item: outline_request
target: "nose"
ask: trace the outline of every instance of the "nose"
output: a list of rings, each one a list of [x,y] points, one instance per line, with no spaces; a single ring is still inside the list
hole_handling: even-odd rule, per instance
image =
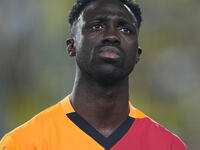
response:
[[[102,43],[106,45],[110,45],[119,46],[120,44],[120,39],[117,33],[117,29],[116,31],[114,28],[110,28],[106,30],[104,34],[103,41],[102,39]]]

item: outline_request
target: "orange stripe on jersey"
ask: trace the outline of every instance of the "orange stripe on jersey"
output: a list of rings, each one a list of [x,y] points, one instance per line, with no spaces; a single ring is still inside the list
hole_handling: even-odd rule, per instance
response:
[[[130,101],[129,103],[130,111],[129,116],[136,118],[146,118],[147,116],[139,110],[134,107],[130,104]]]

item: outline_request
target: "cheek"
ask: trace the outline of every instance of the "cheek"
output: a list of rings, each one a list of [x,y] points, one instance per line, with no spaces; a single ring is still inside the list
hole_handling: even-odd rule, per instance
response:
[[[90,55],[92,55],[95,49],[95,48],[99,46],[101,42],[101,36],[100,34],[90,33],[84,33],[84,38],[82,44],[82,50],[86,52]]]
[[[136,35],[132,35],[134,36],[129,36],[125,38],[126,41],[128,45],[132,45],[133,47],[137,47],[138,45],[138,39]]]
[[[138,41],[136,36],[132,36],[134,37],[127,37],[123,39],[124,41],[120,44],[123,44],[122,47],[125,51],[126,49],[125,56],[126,54],[125,58],[126,56],[125,60],[125,64],[124,65],[128,68],[132,69],[133,68],[136,61],[136,58],[138,46]]]
[[[120,44],[124,44],[122,45],[123,49],[127,50],[127,55],[130,56],[134,56],[134,58],[137,52],[138,46],[138,41],[136,37],[135,36],[133,37],[128,37],[124,38],[124,41]]]
[[[122,40],[124,44],[128,45],[137,46],[138,42],[138,36],[135,34],[128,35],[120,34],[121,38],[121,42]]]
[[[89,39],[84,36],[82,39],[81,44],[81,45],[77,51],[76,55],[77,61],[78,61],[83,64],[88,64],[90,61],[92,53],[93,46],[93,42],[89,41]]]
[[[98,33],[98,34],[95,32],[87,34],[87,40],[93,43],[100,43],[102,38],[102,34]]]
[[[83,34],[82,34],[80,29],[79,29],[76,34],[75,40],[75,44],[74,45],[77,51],[79,51],[81,49],[83,42],[83,38],[84,40]]]

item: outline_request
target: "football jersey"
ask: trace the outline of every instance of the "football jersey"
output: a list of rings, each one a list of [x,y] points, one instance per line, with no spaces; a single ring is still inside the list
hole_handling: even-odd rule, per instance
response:
[[[6,134],[2,139],[0,143],[0,150],[186,150],[184,143],[175,135],[170,132],[166,129],[161,126],[157,123],[153,121],[139,110],[135,108],[130,104],[130,112],[127,118],[109,137],[105,137],[101,134],[77,113],[73,108],[71,104],[68,95],[66,98],[59,102],[55,105],[43,111],[24,124],[20,126],[12,131]]]

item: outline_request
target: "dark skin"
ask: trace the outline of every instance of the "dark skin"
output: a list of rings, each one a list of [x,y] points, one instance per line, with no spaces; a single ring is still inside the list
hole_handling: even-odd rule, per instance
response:
[[[98,0],[89,4],[72,27],[72,39],[67,41],[67,48],[69,55],[76,57],[76,74],[74,86],[71,94],[70,95],[70,100],[75,111],[100,133],[104,136],[107,137],[113,133],[127,118],[129,113],[129,92],[128,77],[138,60],[141,53],[141,51],[138,47],[138,29],[136,25],[136,20],[134,14],[122,3],[117,0]]]

